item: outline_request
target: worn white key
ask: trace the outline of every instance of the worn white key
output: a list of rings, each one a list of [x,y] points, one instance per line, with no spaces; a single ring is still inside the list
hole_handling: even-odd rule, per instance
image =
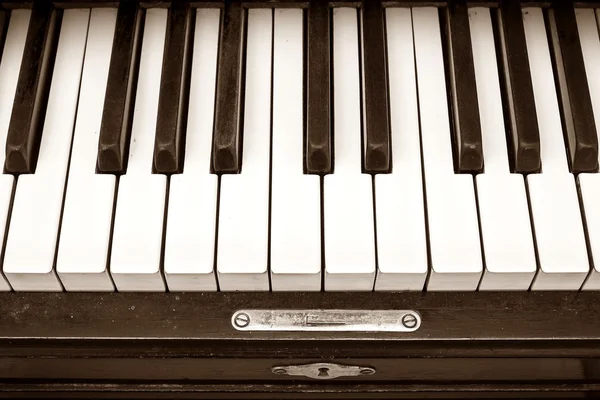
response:
[[[115,175],[95,173],[99,134],[116,18],[117,10],[112,8],[100,8],[91,10],[75,128],[72,146],[68,180],[61,227],[56,270],[66,291],[112,291],[114,288],[107,270],[107,263],[115,186]]]
[[[194,37],[193,59],[191,71],[188,120],[187,125],[185,157],[183,173],[171,176],[166,231],[164,263],[164,272],[169,291],[216,291],[214,267],[215,239],[218,179],[216,175],[210,173],[210,163],[217,62],[219,35],[220,9],[197,9]]]
[[[11,14],[0,65],[0,149],[4,149],[9,126],[19,73],[23,55],[30,17],[32,10],[13,10]],[[14,175],[6,174],[0,174],[0,237],[4,239],[14,183]],[[0,291],[7,291],[11,289],[3,274],[0,274]],[[0,150],[0,165],[4,166],[5,152]]]
[[[438,12],[437,8],[429,7],[412,8],[420,116],[422,147],[427,199],[427,207],[432,268],[427,288],[429,290],[476,290],[482,271],[482,263],[473,178],[467,174],[454,174],[442,51]]]
[[[592,263],[593,267],[588,278],[583,286],[583,290],[600,290],[600,206],[600,173],[581,173],[578,178],[590,247]],[[586,72],[591,98],[597,132],[600,132],[600,68],[600,42],[596,17],[593,9],[583,8],[576,8],[575,12]],[[600,10],[597,10],[599,16],[600,18]]]
[[[235,290],[269,290],[268,261],[269,184],[271,111],[269,106],[271,99],[272,9],[248,10],[248,20],[246,46],[245,91],[245,103],[243,134],[243,152],[242,169],[240,174],[223,175],[221,179],[217,260],[219,286],[222,291]]]
[[[165,285],[160,267],[167,180],[166,175],[152,173],[154,145],[163,56],[167,22],[167,9],[154,8],[146,11],[138,77],[135,109],[133,119],[127,171],[120,179],[116,205],[110,268],[111,275],[118,291],[165,291]]]
[[[4,271],[14,290],[41,291],[63,291],[54,270],[54,262],[67,169],[80,83],[90,11],[73,9],[64,11],[57,49],[40,149],[35,174],[21,174],[17,183],[4,260]]]
[[[375,174],[375,185],[378,269],[375,290],[422,290],[424,285],[427,273],[427,251],[422,179],[421,158],[417,99],[411,12],[409,8],[387,8],[386,13],[387,44],[393,167],[392,174]]]
[[[361,125],[359,55],[359,45],[357,19],[357,8],[334,8],[333,13],[333,61],[335,166],[333,174],[327,175],[324,179],[324,205],[325,291],[358,290],[369,291],[373,289],[375,270],[375,254],[372,185],[371,176],[361,172]]]
[[[583,227],[574,176],[569,172],[566,155],[552,67],[543,15],[541,8],[523,8],[523,17],[528,54],[540,135],[542,166],[542,174],[528,174],[527,178],[540,267],[532,286],[532,290],[576,290],[580,288],[589,270],[589,265]]]
[[[273,291],[288,290],[316,291],[321,289],[321,235],[320,212],[320,181],[318,176],[303,174],[303,19],[301,9],[275,9],[273,68],[272,184],[271,205],[271,283]]]
[[[510,174],[505,130],[493,32],[489,8],[469,8],[469,17],[482,135],[485,166],[485,172],[477,175],[476,182],[483,247],[485,255],[485,271],[479,287],[480,290],[527,290],[531,284],[537,268],[524,179],[521,174]]]

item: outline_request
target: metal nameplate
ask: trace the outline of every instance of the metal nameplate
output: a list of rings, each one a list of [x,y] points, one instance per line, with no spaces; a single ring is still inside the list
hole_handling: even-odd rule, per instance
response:
[[[241,331],[316,331],[321,332],[326,331],[349,332],[414,332],[421,326],[421,317],[416,311],[408,310],[328,310],[316,309],[294,310],[279,310],[251,309],[249,310],[239,310],[233,314],[231,322],[234,328]]]

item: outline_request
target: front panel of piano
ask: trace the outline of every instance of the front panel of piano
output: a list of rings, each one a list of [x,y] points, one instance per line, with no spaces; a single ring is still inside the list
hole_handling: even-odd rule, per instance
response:
[[[598,132],[600,128],[600,3],[589,1],[456,1],[304,0],[197,1],[7,0],[0,2],[0,234],[3,240],[0,280],[0,397],[265,398],[341,398],[592,397],[600,395],[600,271],[594,261],[600,251],[600,187],[598,179]]]

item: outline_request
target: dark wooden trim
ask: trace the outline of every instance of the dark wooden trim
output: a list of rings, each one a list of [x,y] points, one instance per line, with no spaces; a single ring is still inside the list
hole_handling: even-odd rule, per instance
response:
[[[383,385],[377,384],[341,384],[337,383],[315,384],[288,384],[284,385],[262,384],[218,384],[214,383],[204,384],[179,384],[95,383],[90,384],[70,383],[32,383],[20,384],[0,383],[0,398],[44,397],[49,398],[117,398],[160,399],[167,398],[190,399],[238,399],[257,398],[298,399],[335,398],[339,399],[410,398],[534,398],[580,398],[586,396],[591,398],[600,395],[600,384],[583,384],[567,385],[558,383],[542,384],[434,384],[428,385],[400,384]]]
[[[222,7],[226,0],[139,0],[142,7],[147,8],[157,7],[168,8],[171,2],[189,2],[192,7]],[[97,7],[118,7],[119,0],[44,0],[52,3],[58,8]],[[292,7],[307,8],[310,0],[242,0],[243,7],[249,8],[268,7]],[[445,7],[448,0],[382,0],[383,7],[395,7],[428,6]],[[34,0],[0,0],[0,8],[12,9],[17,8],[31,8]],[[328,2],[331,7],[344,6],[348,6],[361,7],[361,0],[323,0]],[[498,7],[499,0],[468,0],[467,2],[470,7],[480,6],[485,7]],[[521,0],[521,4],[526,6],[550,8],[551,0]],[[574,2],[575,7],[600,7],[600,0],[579,0]]]
[[[22,341],[40,338],[91,340],[103,339],[116,340],[151,339],[232,341],[239,340],[261,343],[290,340],[311,340],[344,341],[351,340],[380,341],[386,344],[409,342],[467,340],[471,343],[485,341],[552,341],[568,347],[582,341],[600,341],[600,292],[569,293],[565,292],[391,293],[199,293],[18,293],[0,293],[0,340]],[[423,320],[421,328],[415,333],[334,333],[320,334],[296,332],[245,332],[234,330],[229,319],[235,311],[243,308],[318,309],[411,309],[419,312]]]

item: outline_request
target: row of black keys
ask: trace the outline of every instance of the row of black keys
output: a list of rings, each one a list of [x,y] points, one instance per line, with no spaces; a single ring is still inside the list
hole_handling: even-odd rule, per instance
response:
[[[33,8],[6,144],[6,171],[13,173],[34,173],[60,27],[62,12],[45,2],[35,2]],[[528,173],[540,171],[541,166],[539,133],[528,60],[520,1],[505,0],[496,9],[495,26],[509,148],[512,172]],[[564,126],[572,172],[594,172],[598,166],[598,141],[572,1],[556,0],[547,13]],[[145,11],[134,1],[121,1],[119,6],[102,118],[97,163],[98,173],[125,174],[131,128]],[[170,5],[160,89],[154,156],[154,172],[168,174],[182,172],[185,140],[193,31],[195,14],[187,2],[174,2]],[[451,1],[440,13],[445,50],[456,172],[471,173],[483,172],[484,163],[467,5],[463,0]],[[238,173],[241,168],[241,157],[246,13],[240,1],[224,3],[221,20],[212,156],[212,168],[214,173]],[[331,15],[328,2],[316,0],[310,2],[306,12],[305,67],[305,173],[330,174],[333,169],[331,62]],[[380,0],[362,2],[359,23],[362,34],[361,54],[363,110],[363,170],[370,173],[387,173],[392,167],[387,87],[385,12]],[[3,44],[9,15],[7,11],[0,11],[0,30]]]

